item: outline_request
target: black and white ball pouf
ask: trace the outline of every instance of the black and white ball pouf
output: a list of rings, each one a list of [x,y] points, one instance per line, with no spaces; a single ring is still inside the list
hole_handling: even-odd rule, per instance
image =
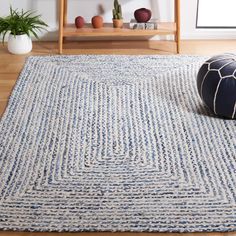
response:
[[[213,57],[204,63],[200,69],[197,76],[197,81],[198,91],[201,97],[204,102],[216,115],[232,119],[236,119],[236,54],[224,54],[217,56]]]

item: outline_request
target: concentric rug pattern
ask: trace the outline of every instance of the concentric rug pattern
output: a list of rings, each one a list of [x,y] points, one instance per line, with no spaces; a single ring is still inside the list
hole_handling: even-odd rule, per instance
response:
[[[236,231],[236,121],[219,119],[212,116],[202,104],[197,93],[196,82],[197,71],[206,58],[183,56],[50,56],[48,57],[29,57],[13,92],[7,109],[0,123],[0,229],[9,230],[54,231],[140,231],[183,232],[206,231]]]

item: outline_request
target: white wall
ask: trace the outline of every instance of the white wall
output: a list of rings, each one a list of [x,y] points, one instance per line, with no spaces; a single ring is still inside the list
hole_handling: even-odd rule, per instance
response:
[[[236,30],[228,29],[215,29],[207,30],[195,28],[196,22],[196,12],[197,0],[181,0],[181,39],[212,39],[210,38],[218,39],[236,39]],[[52,40],[56,39],[57,32],[58,0],[0,0],[0,16],[6,16],[9,12],[10,3],[14,9],[15,8],[28,10],[31,9],[36,10],[49,25],[49,32],[43,34],[42,38],[46,40]],[[119,0],[123,8],[123,12],[124,20],[128,22],[133,16],[133,11],[140,7],[144,7],[151,8],[153,12],[153,17],[158,18],[164,21],[173,20],[173,0]],[[100,14],[99,5],[100,3],[104,11],[103,15],[106,22],[111,22],[112,17],[111,12],[113,0],[106,1],[98,0],[69,0],[69,21],[73,23],[75,16],[80,15],[84,16],[87,22],[90,22],[90,20],[93,15]]]
[[[196,22],[196,18],[197,0],[181,0],[181,37],[184,39],[236,39],[236,29],[197,29],[195,28]],[[222,15],[218,16],[222,18]]]

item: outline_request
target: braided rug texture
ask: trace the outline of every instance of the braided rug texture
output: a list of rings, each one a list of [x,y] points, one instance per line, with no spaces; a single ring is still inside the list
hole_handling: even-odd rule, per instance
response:
[[[196,75],[200,66],[206,59],[202,57],[180,56],[63,56],[29,57],[11,96],[7,109],[0,122],[0,228],[7,230],[50,231],[143,231],[178,232],[215,231],[236,231],[236,121],[219,119],[212,116],[202,104],[197,92]]]

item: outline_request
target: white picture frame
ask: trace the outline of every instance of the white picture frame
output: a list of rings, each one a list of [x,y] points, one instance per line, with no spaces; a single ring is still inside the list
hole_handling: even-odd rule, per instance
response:
[[[197,13],[196,28],[236,28],[236,0],[198,0],[197,9]]]

